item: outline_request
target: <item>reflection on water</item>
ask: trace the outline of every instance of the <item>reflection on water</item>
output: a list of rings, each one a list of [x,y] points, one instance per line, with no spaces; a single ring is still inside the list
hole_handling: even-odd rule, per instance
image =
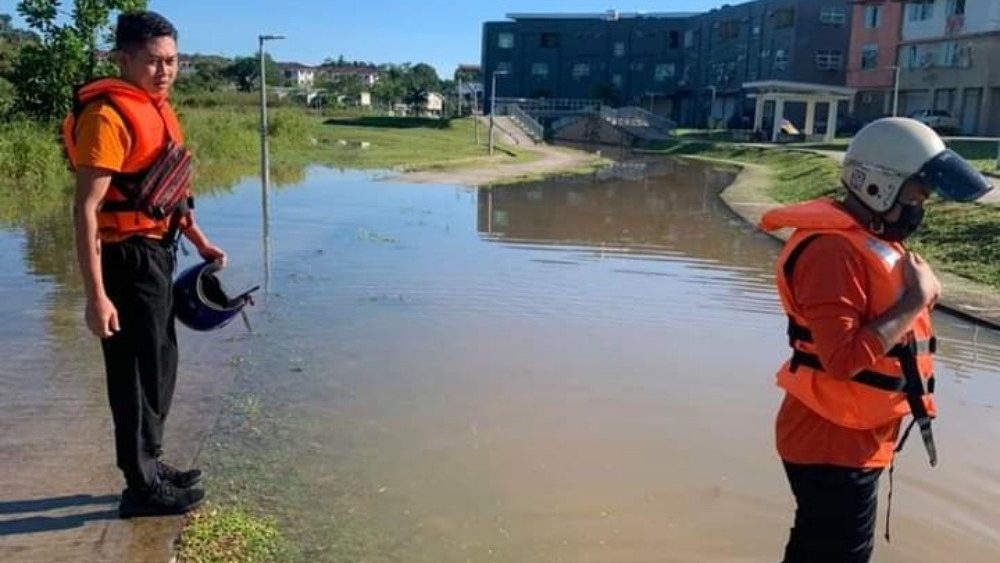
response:
[[[788,347],[771,272],[779,246],[736,219],[716,197],[733,173],[674,160],[622,167],[605,180],[581,179],[474,190],[377,182],[367,175],[312,169],[301,186],[276,193],[272,201],[273,292],[253,316],[258,334],[243,360],[230,411],[205,456],[214,473],[237,477],[214,487],[253,496],[276,515],[309,561],[773,561],[782,548],[791,514],[791,499],[773,451],[772,422],[779,396],[771,380]],[[1000,521],[1000,475],[996,450],[1000,337],[938,314],[941,343],[939,443],[944,463],[931,472],[915,447],[904,452],[898,471],[893,546],[879,545],[879,561],[995,561],[1000,553],[994,522]],[[202,221],[233,257],[232,279],[237,286],[260,273],[258,186],[252,182],[199,206]],[[5,290],[52,294],[76,292],[58,272],[65,258],[41,249],[63,246],[39,231],[0,236],[9,272],[0,277]],[[50,316],[18,317],[29,333],[54,331]],[[43,300],[45,310],[63,309],[65,303]]]

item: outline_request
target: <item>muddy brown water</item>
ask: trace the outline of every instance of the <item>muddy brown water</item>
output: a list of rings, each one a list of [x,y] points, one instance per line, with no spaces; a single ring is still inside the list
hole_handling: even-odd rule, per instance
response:
[[[228,391],[236,410],[266,411],[259,451],[221,430],[211,437],[201,459],[210,466],[241,464],[248,478],[270,481],[263,501],[308,560],[369,561],[763,562],[780,560],[793,505],[773,445],[773,417],[781,397],[772,376],[788,349],[771,271],[779,246],[732,215],[717,197],[733,173],[675,160],[650,166],[635,164],[592,178],[480,190],[399,183],[365,174],[311,169],[302,185],[276,192],[272,202],[272,292],[251,315],[257,335],[242,339],[239,324],[206,338],[184,340],[202,356],[188,360],[188,371],[213,369],[212,338],[238,349],[240,375]],[[1000,415],[1000,336],[948,316],[935,316],[942,344],[938,372],[941,417],[936,427],[942,463],[932,470],[915,441],[897,463],[892,545],[878,541],[877,562],[1000,561]],[[1,236],[0,375],[5,409],[16,405],[11,392],[43,402],[50,393],[54,340],[86,349],[78,324],[79,293],[68,272],[52,272],[71,255],[49,230],[6,230]],[[198,206],[203,224],[232,254],[228,282],[237,286],[259,280],[257,186],[250,182]],[[103,416],[99,370],[88,370],[94,416]],[[25,366],[37,366],[37,377],[25,377]],[[237,439],[245,450],[225,451]],[[99,361],[95,350],[80,361]]]

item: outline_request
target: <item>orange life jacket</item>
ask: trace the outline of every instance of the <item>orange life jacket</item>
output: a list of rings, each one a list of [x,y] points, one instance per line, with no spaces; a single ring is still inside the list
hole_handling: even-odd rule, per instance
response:
[[[865,291],[869,301],[862,320],[867,321],[877,318],[897,303],[905,289],[903,262],[906,250],[900,244],[887,242],[874,236],[832,200],[821,199],[772,210],[761,219],[761,228],[769,232],[789,227],[795,229],[777,262],[777,288],[789,322],[788,332],[793,355],[777,372],[777,384],[822,417],[840,426],[863,430],[876,428],[911,414],[921,430],[932,464],[937,463],[929,421],[937,414],[933,398],[933,355],[936,345],[929,311],[923,311],[916,319],[902,342],[898,343],[870,369],[846,377],[833,377],[825,372],[812,341],[808,320],[802,316],[791,285],[796,261],[806,247],[818,236],[839,236],[848,240],[866,265],[867,277]]]
[[[183,145],[183,137],[178,119],[167,101],[155,99],[142,90],[121,79],[103,78],[84,85],[75,93],[73,110],[62,123],[62,139],[72,168],[76,168],[76,127],[78,117],[87,105],[98,100],[105,100],[121,115],[131,137],[132,144],[121,171],[113,175],[111,184],[98,215],[98,228],[101,241],[116,242],[135,235],[162,239],[171,229],[171,222],[179,219],[171,214],[165,217],[154,217],[138,211],[130,203],[125,186],[139,183],[171,141],[178,145]]]

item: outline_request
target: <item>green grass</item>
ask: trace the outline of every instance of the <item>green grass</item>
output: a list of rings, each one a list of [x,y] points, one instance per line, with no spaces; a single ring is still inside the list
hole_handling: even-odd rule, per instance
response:
[[[475,126],[471,119],[431,120],[350,115],[332,118],[299,108],[276,107],[270,115],[271,174],[276,187],[301,182],[308,166],[316,164],[355,169],[414,169],[480,165],[489,159],[486,145],[476,145]],[[67,205],[72,191],[72,177],[62,156],[56,125],[21,121],[0,124],[0,222],[23,224],[58,211],[59,207]],[[214,95],[186,106],[182,98],[178,111],[190,147],[196,158],[195,192],[201,194],[227,190],[245,178],[259,174],[259,117],[254,107],[246,104],[246,95],[234,93],[230,105],[217,105],[227,100]],[[538,157],[532,152],[500,145],[498,155],[487,162],[529,162]],[[485,141],[484,127],[480,138]]]
[[[51,212],[67,202],[71,189],[70,178],[57,138],[57,127],[53,124],[37,124],[26,120],[0,124],[0,222],[6,223],[13,222],[22,217],[37,217]]]
[[[909,243],[911,247],[925,256],[941,269],[993,287],[1000,288],[1000,207],[983,204],[955,204],[933,199],[928,203],[927,216],[922,227]],[[838,196],[843,193],[839,178],[840,167],[829,157],[806,152],[707,142],[667,141],[655,145],[652,150],[666,154],[699,156],[767,166],[772,173],[774,184],[766,188],[766,195],[780,203],[793,203],[823,196]]]
[[[269,563],[286,560],[289,553],[289,545],[277,528],[273,518],[256,516],[244,508],[234,506],[223,508],[208,505],[190,516],[178,545],[178,562],[183,563]]]

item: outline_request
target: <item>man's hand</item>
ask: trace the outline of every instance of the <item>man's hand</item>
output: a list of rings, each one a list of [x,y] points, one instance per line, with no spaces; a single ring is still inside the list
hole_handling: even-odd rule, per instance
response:
[[[98,337],[104,339],[109,338],[121,330],[118,314],[117,310],[112,302],[105,296],[96,299],[88,300],[85,316],[87,325],[91,332]]]
[[[227,255],[221,248],[207,241],[203,246],[198,247],[198,251],[200,255],[204,260],[219,263],[220,266],[225,267],[227,263]]]
[[[924,307],[933,307],[939,299],[942,289],[939,281],[927,263],[917,253],[909,252],[904,258],[904,277],[906,285],[907,297],[919,303]]]

